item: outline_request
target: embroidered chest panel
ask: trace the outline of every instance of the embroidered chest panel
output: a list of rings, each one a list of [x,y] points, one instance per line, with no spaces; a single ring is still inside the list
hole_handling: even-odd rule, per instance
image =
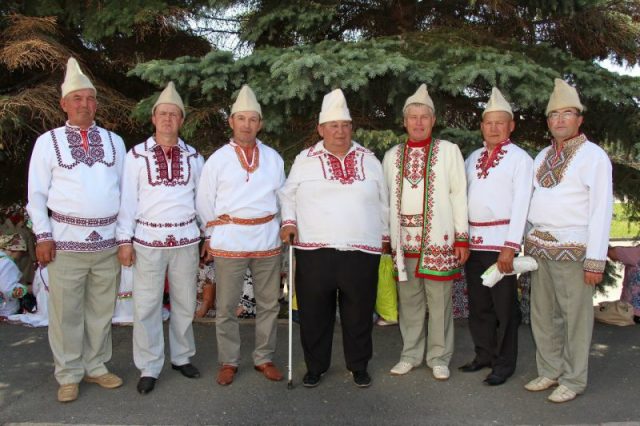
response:
[[[168,154],[165,154],[161,146],[157,145],[150,149],[145,148],[147,145],[145,141],[144,152],[140,153],[134,148],[133,153],[134,157],[138,158],[142,157],[145,161],[148,184],[152,186],[166,186],[170,187],[179,186],[186,186],[190,182],[192,174],[192,166],[191,162],[197,158],[197,153],[190,153],[177,146],[171,147]]]
[[[86,133],[87,144],[83,147],[83,136],[79,130],[65,125],[65,137],[71,158],[65,161],[61,147],[64,141],[59,141],[54,130],[50,131],[57,160],[59,166],[68,169],[72,169],[80,164],[84,164],[90,167],[99,163],[109,167],[115,166],[116,150],[112,138],[111,132],[107,131],[109,139],[108,144],[105,148],[99,129],[95,127],[90,128]],[[110,153],[109,158],[105,158],[106,156],[105,150]]]
[[[403,177],[410,183],[412,188],[417,188],[419,183],[422,181],[425,175],[425,171],[427,164],[426,160],[427,156],[427,147],[407,147],[404,160],[404,170]]]
[[[475,166],[478,179],[485,179],[488,175],[491,169],[498,166],[498,165],[502,159],[508,152],[504,147],[511,142],[507,141],[502,143],[495,147],[493,151],[490,154],[488,149],[484,149],[477,161]]]
[[[357,181],[364,181],[366,178],[364,167],[364,155],[366,154],[358,149],[355,149],[347,154],[343,161],[333,155],[328,153],[324,153],[318,156],[321,165],[324,178],[331,181],[336,181],[343,185],[350,185]]]
[[[580,148],[586,140],[586,135],[580,135],[577,137],[565,142],[564,146],[558,153],[555,144],[548,150],[536,173],[536,178],[541,187],[550,188],[557,186],[562,180],[572,160]]]

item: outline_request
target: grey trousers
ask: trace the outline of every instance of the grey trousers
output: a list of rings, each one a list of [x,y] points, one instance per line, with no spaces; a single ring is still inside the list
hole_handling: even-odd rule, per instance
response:
[[[254,365],[259,365],[271,361],[276,348],[277,320],[279,309],[278,299],[280,287],[280,281],[281,259],[279,255],[262,258],[236,258],[214,257],[216,280],[216,332],[219,363],[237,366],[240,361],[240,337],[238,320],[235,312],[242,293],[245,272],[249,267],[253,278],[254,294],[256,301],[255,346],[253,354]]]
[[[578,393],[582,393],[587,386],[588,364],[593,326],[593,287],[584,283],[583,262],[563,261],[551,261],[535,257],[538,264],[538,270],[532,273],[531,296],[531,325],[536,347],[536,359],[538,374],[551,379],[558,379],[559,383]]]
[[[414,258],[405,258],[409,279],[405,282],[399,282],[397,286],[398,292],[399,325],[403,340],[403,347],[400,360],[410,363],[415,366],[420,365],[425,354],[425,318],[428,306],[429,315],[426,342],[426,361],[428,366],[432,368],[436,366],[448,366],[452,357],[454,348],[454,329],[452,309],[452,281],[440,281],[418,278],[413,274],[417,265],[418,259]]]
[[[57,251],[55,260],[48,265],[50,288],[48,305],[49,321],[48,336],[54,360],[56,379],[60,385],[80,382],[85,374],[94,377],[108,373],[105,363],[112,358],[111,324],[120,277],[120,265],[116,256],[116,248],[96,252],[75,252]]]
[[[175,365],[187,364],[196,351],[192,324],[196,303],[196,285],[199,257],[198,244],[179,248],[163,249],[150,248],[135,244],[136,260],[134,265],[133,288],[134,314],[133,337],[133,349],[134,363],[143,376],[158,378],[164,363],[164,340],[162,318],[162,302],[165,279],[165,274],[168,278],[171,309],[169,332],[169,338],[171,362]]]

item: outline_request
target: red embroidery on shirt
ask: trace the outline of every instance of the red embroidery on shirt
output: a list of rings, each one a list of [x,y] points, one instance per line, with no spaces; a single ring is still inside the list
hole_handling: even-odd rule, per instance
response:
[[[507,152],[503,147],[509,144],[511,140],[507,139],[507,140],[501,143],[495,147],[493,151],[489,155],[489,150],[485,148],[482,153],[478,159],[476,164],[477,176],[479,179],[483,179],[487,177],[491,168],[496,167]]]

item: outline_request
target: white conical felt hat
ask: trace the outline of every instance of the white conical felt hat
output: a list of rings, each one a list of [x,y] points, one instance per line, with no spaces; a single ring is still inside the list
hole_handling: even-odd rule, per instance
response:
[[[319,117],[319,124],[321,124],[332,121],[352,121],[344,94],[341,89],[335,89],[324,96]]]
[[[231,111],[231,116],[237,112],[246,112],[251,111],[256,112],[262,117],[261,107],[257,100],[255,95],[251,88],[247,85],[243,85],[234,104],[233,105]]]
[[[178,92],[176,91],[174,83],[170,81],[160,95],[157,100],[154,104],[152,110],[152,116],[158,104],[172,104],[178,107],[182,111],[183,119],[186,115],[186,113],[183,102]]]
[[[483,112],[482,117],[488,112],[500,111],[507,112],[513,120],[513,113],[510,105],[503,96],[499,89],[493,86],[491,95],[484,111]]]
[[[554,79],[554,88],[547,105],[545,113],[546,115],[555,110],[566,108],[575,108],[582,112],[584,108],[580,101],[579,96],[576,89],[563,80],[558,78]]]
[[[74,91],[85,89],[91,89],[97,93],[97,92],[94,86],[87,76],[81,70],[78,63],[75,58],[71,57],[68,59],[64,82],[61,84],[62,97],[64,98],[68,94]]]
[[[426,84],[421,84],[415,93],[411,96],[406,99],[403,109],[403,114],[407,107],[411,104],[420,104],[425,105],[431,108],[432,112],[435,113],[435,109],[434,104],[428,92]]]

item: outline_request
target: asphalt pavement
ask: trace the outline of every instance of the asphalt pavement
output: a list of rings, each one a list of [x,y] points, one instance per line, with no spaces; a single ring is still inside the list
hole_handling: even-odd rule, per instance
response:
[[[472,359],[473,348],[466,320],[455,320],[455,351],[451,365],[453,374],[447,382],[438,382],[432,378],[430,370],[424,364],[403,377],[391,377],[387,371],[398,361],[401,339],[398,327],[374,327],[374,355],[368,367],[374,383],[367,389],[356,388],[343,360],[340,328],[335,331],[332,366],[317,388],[304,388],[301,383],[305,368],[299,341],[298,327],[294,326],[293,389],[287,389],[287,381],[270,382],[253,369],[251,358],[254,328],[253,321],[242,321],[242,362],[233,385],[222,387],[215,383],[216,363],[215,324],[194,324],[198,354],[191,360],[203,373],[200,379],[187,379],[169,367],[169,358],[152,394],[141,395],[136,392],[138,373],[132,361],[131,327],[117,326],[113,328],[113,355],[109,368],[124,379],[124,386],[114,390],[103,389],[94,384],[81,383],[79,400],[63,404],[56,401],[57,384],[53,376],[53,365],[45,328],[36,329],[4,323],[0,324],[0,424],[57,424],[178,425],[259,424],[276,425],[321,424],[352,425],[463,424],[485,425],[504,424],[640,424],[640,326],[619,327],[600,324],[595,325],[590,360],[589,385],[585,393],[572,402],[556,404],[547,401],[548,392],[530,393],[522,386],[536,375],[534,346],[529,325],[520,326],[518,367],[514,376],[505,385],[490,387],[481,382],[490,370],[463,374],[455,368]],[[286,372],[287,358],[287,324],[282,321],[279,326],[278,348],[274,362]]]

